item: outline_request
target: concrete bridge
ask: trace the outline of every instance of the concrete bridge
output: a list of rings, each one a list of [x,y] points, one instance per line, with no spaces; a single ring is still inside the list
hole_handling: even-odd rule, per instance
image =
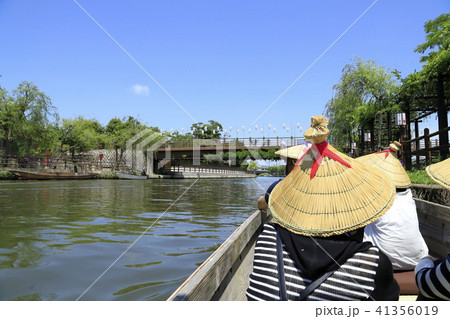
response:
[[[205,154],[219,154],[223,152],[235,153],[241,150],[249,150],[251,154],[257,155],[257,150],[279,149],[294,146],[304,142],[303,137],[292,137],[252,138],[232,138],[210,139],[189,139],[173,141],[168,141],[156,149],[156,156],[154,159],[152,154],[148,154],[147,168],[147,172],[154,172],[162,167],[169,172],[172,166],[171,163],[179,160],[190,161],[191,165],[201,167],[201,160]],[[230,166],[235,163],[228,163]]]
[[[297,145],[303,142],[303,137],[294,137],[255,138],[237,138],[207,139],[190,139],[173,141],[169,141],[162,145],[157,150],[158,153],[163,153],[170,149],[170,152],[174,155],[191,155],[195,158],[195,153],[199,151],[200,154],[217,153],[221,151],[228,152],[232,152],[240,150],[256,150],[279,149]]]

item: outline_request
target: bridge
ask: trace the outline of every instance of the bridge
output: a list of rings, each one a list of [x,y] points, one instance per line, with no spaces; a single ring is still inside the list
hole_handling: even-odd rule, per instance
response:
[[[158,159],[163,159],[166,152],[170,151],[173,159],[190,159],[199,157],[196,153],[200,152],[200,156],[208,154],[223,152],[233,152],[241,150],[259,150],[276,149],[276,150],[297,145],[303,142],[303,137],[294,137],[290,137],[256,138],[232,138],[210,139],[190,139],[169,141],[157,149],[158,155]]]
[[[256,149],[267,149],[271,148],[276,149],[293,146],[303,142],[303,137],[277,137],[267,138],[269,137],[247,138],[232,138],[210,139],[195,139],[193,138],[170,141],[166,142],[159,150],[162,150],[170,147],[172,150],[188,148],[192,150],[193,147],[199,144],[205,146],[212,144],[226,148],[230,146],[239,149],[247,149],[251,148]]]
[[[168,141],[156,150],[156,158],[151,158],[149,164],[153,161],[153,169],[147,165],[148,172],[152,172],[159,169],[163,166],[166,171],[174,170],[174,163],[181,161],[185,162],[183,165],[185,168],[187,160],[191,162],[190,166],[200,166],[200,162],[204,155],[209,154],[219,154],[222,152],[235,153],[242,150],[249,150],[253,155],[259,150],[267,150],[272,149],[276,150],[297,145],[304,142],[303,137],[297,137],[291,136],[289,137],[273,137],[269,138],[263,137],[254,138],[250,137],[246,138],[232,138],[210,139],[187,139]],[[149,154],[150,158],[153,155]]]

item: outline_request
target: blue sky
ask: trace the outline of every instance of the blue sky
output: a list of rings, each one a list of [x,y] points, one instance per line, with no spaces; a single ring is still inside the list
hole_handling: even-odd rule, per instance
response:
[[[424,23],[450,10],[449,2],[442,0],[389,0],[259,1],[169,0],[165,1],[105,0],[0,0],[0,85],[11,92],[22,80],[31,81],[50,97],[62,118],[72,118],[81,115],[87,118],[94,118],[105,124],[114,117],[135,116],[148,125],[156,126],[166,131],[188,129],[193,122],[215,120],[228,130],[240,128],[239,136],[249,136],[248,128],[252,128],[252,136],[261,135],[261,127],[265,128],[264,136],[268,136],[268,127],[277,128],[277,135],[292,135],[281,128],[284,124],[298,134],[297,123],[306,129],[312,116],[322,114],[333,93],[332,86],[338,82],[343,68],[356,56],[374,61],[385,68],[398,69],[404,76],[421,68],[420,54],[414,52],[415,47],[425,40]],[[259,130],[254,130],[255,120]],[[347,30],[345,34],[331,46]]]

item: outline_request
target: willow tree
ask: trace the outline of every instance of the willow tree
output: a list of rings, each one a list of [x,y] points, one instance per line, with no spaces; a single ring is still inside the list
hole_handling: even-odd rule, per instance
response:
[[[356,117],[356,110],[361,106],[363,102],[359,93],[355,91],[353,87],[347,87],[342,81],[333,87],[335,91],[333,98],[326,104],[326,114],[330,122],[329,126],[332,132],[330,138],[334,144],[339,145],[345,144],[349,146],[356,141],[356,136],[358,125]]]
[[[345,139],[349,146],[356,138],[356,132],[360,134],[359,141],[362,145],[362,140],[361,135],[364,131],[369,130],[372,137],[372,149],[375,145],[375,139],[377,142],[377,148],[381,147],[382,122],[385,122],[386,114],[390,118],[389,114],[396,106],[394,98],[395,94],[398,89],[396,71],[391,71],[376,65],[374,61],[370,60],[366,60],[357,57],[353,60],[353,64],[346,65],[343,70],[341,78],[337,84],[333,86],[334,91],[333,98],[327,103],[325,112],[330,121],[331,134],[334,139]],[[375,123],[378,123],[378,136],[375,138]]]

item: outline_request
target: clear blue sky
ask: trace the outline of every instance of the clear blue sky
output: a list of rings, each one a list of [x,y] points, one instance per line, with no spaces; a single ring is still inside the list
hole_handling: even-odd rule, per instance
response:
[[[252,136],[261,135],[260,128],[277,127],[277,135],[286,135],[282,123],[294,130],[297,122],[306,129],[312,115],[321,115],[333,92],[332,86],[338,82],[343,67],[356,56],[374,61],[385,68],[398,69],[404,76],[421,68],[420,54],[413,52],[416,46],[425,41],[424,23],[450,10],[448,0],[388,0],[260,1],[169,0],[165,1],[105,0],[0,0],[0,85],[11,92],[22,80],[31,81],[50,97],[62,118],[72,118],[81,115],[87,118],[94,118],[105,124],[114,117],[135,116],[146,124],[166,130],[186,130],[196,121],[216,120],[228,129],[245,126],[245,137],[249,127],[253,127]],[[331,44],[373,4],[370,9],[330,48]],[[278,97],[298,79],[296,83],[277,101]],[[258,131],[252,125],[257,119]]]

